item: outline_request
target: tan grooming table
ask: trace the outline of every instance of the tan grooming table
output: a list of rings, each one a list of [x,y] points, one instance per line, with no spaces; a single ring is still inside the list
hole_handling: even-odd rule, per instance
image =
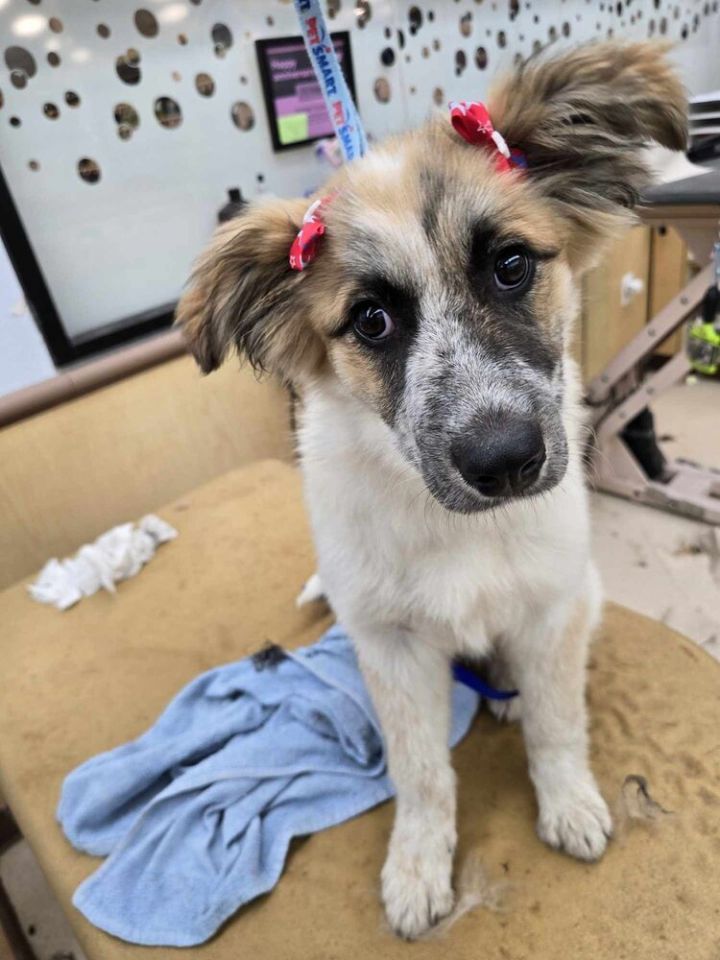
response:
[[[711,960],[720,956],[717,866],[720,855],[720,666],[687,640],[659,624],[612,606],[593,653],[590,680],[593,764],[606,797],[615,799],[627,774],[645,775],[656,800],[676,815],[651,828],[645,824],[628,828],[599,865],[584,865],[547,849],[534,835],[535,810],[519,729],[501,726],[483,712],[454,756],[459,778],[459,861],[477,853],[492,881],[508,884],[503,912],[479,909],[459,920],[445,938],[408,946],[385,931],[378,895],[378,879],[392,818],[392,804],[296,844],[276,890],[241,911],[211,943],[190,952],[208,960],[369,960],[375,958],[482,960],[620,960]],[[70,849],[54,820],[54,812],[62,777],[79,762],[142,732],[176,691],[200,672],[254,651],[268,640],[293,646],[315,641],[330,621],[323,608],[295,610],[294,595],[315,566],[296,470],[276,462],[264,462],[223,476],[158,512],[181,531],[137,578],[120,585],[117,595],[97,594],[66,613],[32,603],[21,583],[0,595],[0,785],[91,960],[177,960],[180,950],[133,947],[95,930],[70,906],[72,891],[99,862]]]

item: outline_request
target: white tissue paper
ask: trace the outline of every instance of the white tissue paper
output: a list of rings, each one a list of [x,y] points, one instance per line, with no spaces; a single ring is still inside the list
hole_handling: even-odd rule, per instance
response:
[[[136,524],[126,523],[115,527],[100,536],[94,543],[85,545],[72,557],[61,560],[54,558],[48,561],[40,572],[36,581],[27,587],[31,597],[39,602],[53,605],[62,611],[70,608],[85,596],[89,596],[101,588],[114,593],[116,582],[135,576],[152,557],[158,546],[175,538],[178,533],[172,526],[154,514],[148,514]]]

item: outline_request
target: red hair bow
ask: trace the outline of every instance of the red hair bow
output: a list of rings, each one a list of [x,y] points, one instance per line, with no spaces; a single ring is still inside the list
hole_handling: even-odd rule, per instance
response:
[[[313,202],[304,215],[301,227],[291,246],[289,256],[289,263],[292,270],[303,271],[316,257],[318,250],[318,243],[326,229],[322,214],[332,196],[328,195]]]
[[[463,101],[450,102],[450,117],[453,128],[466,141],[483,147],[495,155],[495,166],[498,171],[503,172],[526,166],[525,158],[521,151],[515,150],[511,151],[501,134],[494,129],[488,110],[483,103]]]

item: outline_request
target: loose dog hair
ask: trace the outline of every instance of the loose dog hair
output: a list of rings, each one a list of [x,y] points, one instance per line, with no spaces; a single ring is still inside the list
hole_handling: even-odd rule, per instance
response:
[[[597,43],[550,58],[535,57],[496,83],[487,102],[493,125],[527,160],[524,171],[499,172],[489,153],[458,137],[444,116],[388,141],[334,175],[322,192],[331,196],[317,258],[302,272],[289,269],[288,253],[309,201],[267,199],[225,224],[199,260],[176,314],[203,372],[217,368],[232,349],[293,387],[301,399],[299,445],[323,591],[356,642],[359,660],[385,732],[390,772],[397,790],[396,819],[381,880],[390,924],[401,936],[416,937],[451,909],[456,789],[447,745],[451,702],[450,660],[459,654],[486,659],[495,682],[520,689],[520,697],[493,709],[504,719],[521,719],[538,806],[538,834],[552,846],[589,861],[602,855],[611,833],[611,818],[588,765],[584,688],[588,640],[600,614],[600,586],[591,558],[587,502],[581,460],[582,417],[569,339],[578,310],[579,279],[617,233],[631,223],[639,191],[650,181],[645,146],[651,141],[679,151],[687,142],[686,98],[661,44]]]

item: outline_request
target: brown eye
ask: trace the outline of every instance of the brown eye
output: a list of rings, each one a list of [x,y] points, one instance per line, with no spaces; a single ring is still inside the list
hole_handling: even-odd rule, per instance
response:
[[[361,340],[371,343],[378,343],[388,338],[395,329],[395,325],[389,314],[378,304],[370,302],[362,302],[355,307],[353,313],[353,329]]]
[[[512,247],[500,253],[496,259],[494,269],[494,279],[497,287],[502,291],[517,290],[526,285],[532,275],[533,261],[526,250],[520,247]]]

